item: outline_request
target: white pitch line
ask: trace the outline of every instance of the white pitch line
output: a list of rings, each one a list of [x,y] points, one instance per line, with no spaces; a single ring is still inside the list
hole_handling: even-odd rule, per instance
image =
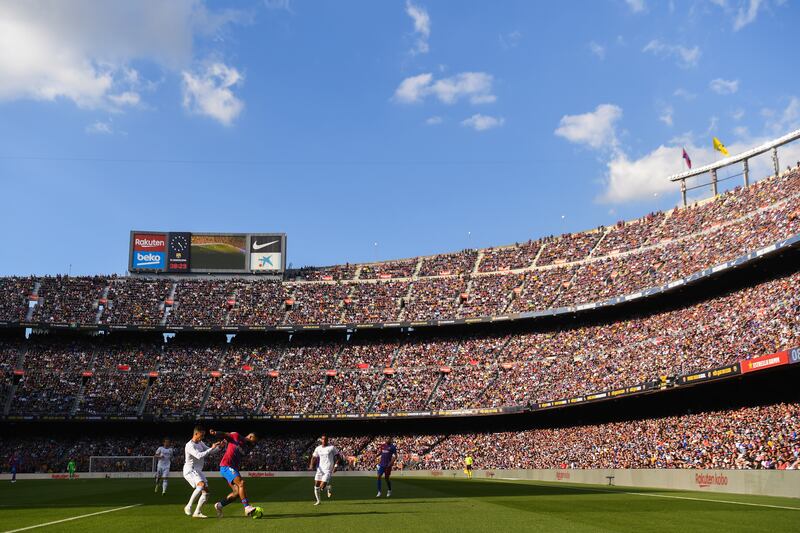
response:
[[[722,500],[671,495],[647,493],[633,492],[618,490],[611,490],[586,487],[576,487],[564,484],[553,484],[537,482],[532,483],[541,486],[565,488],[580,491],[589,491],[612,494],[623,494],[674,499],[690,500],[694,501],[738,505],[772,508],[788,510],[800,511],[800,507],[782,506],[778,505]],[[520,478],[498,478],[501,480],[512,480]]]
[[[2,533],[14,533],[52,525],[76,520],[84,518],[128,509],[142,505],[141,503],[127,506],[81,515],[64,519],[49,522],[6,531]]]
[[[799,507],[784,506],[768,504],[763,504],[748,502],[742,502],[691,497],[670,495],[632,492],[620,491],[626,494],[655,497],[678,499],[727,504],[750,506],[781,509],[800,511]]]

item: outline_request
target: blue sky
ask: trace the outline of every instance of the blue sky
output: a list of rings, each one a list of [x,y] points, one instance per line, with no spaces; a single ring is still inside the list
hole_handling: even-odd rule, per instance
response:
[[[679,150],[685,145],[696,166],[716,159],[710,136],[717,135],[734,152],[800,127],[800,92],[793,53],[800,12],[792,0],[596,1],[546,3],[525,1],[280,1],[202,2],[198,0],[98,2],[0,1],[0,229],[4,243],[0,274],[95,273],[125,272],[129,230],[287,232],[289,262],[296,266],[380,260],[502,244],[593,227],[676,205],[680,195],[665,179],[683,168]],[[786,151],[783,165],[800,157],[794,146]]]

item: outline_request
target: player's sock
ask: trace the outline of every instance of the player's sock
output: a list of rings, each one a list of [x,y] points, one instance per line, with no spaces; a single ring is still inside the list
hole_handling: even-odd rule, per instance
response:
[[[249,505],[249,499],[247,498],[243,498],[241,501],[241,502],[246,509]]]
[[[390,492],[391,492],[392,488],[391,483],[389,479],[386,479],[387,487],[387,491]]]
[[[379,493],[380,493],[382,489],[381,478],[378,478],[377,483],[377,489]]]
[[[221,506],[221,507],[225,507],[226,506],[230,503],[232,503],[233,500],[228,500],[226,496],[225,498],[224,498],[218,502]]]
[[[319,487],[315,485],[314,488],[314,495],[316,503],[320,503],[320,489]]]
[[[167,485],[168,483],[166,479],[164,479],[162,483],[162,494],[164,494],[165,493],[167,489]]]
[[[200,513],[202,506],[206,503],[208,494],[206,492],[202,492],[195,509],[195,513]]]
[[[201,494],[202,490],[200,487],[196,487],[191,495],[191,496],[187,506],[192,507],[200,494]]]
[[[332,485],[327,485],[327,494],[329,498],[332,497]]]

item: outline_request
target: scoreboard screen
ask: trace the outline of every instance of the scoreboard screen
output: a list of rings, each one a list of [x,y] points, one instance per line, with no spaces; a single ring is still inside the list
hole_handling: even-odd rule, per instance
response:
[[[170,273],[250,273],[279,274],[285,272],[286,258],[286,235],[282,233],[202,233],[180,232],[131,231],[130,239],[129,272]]]

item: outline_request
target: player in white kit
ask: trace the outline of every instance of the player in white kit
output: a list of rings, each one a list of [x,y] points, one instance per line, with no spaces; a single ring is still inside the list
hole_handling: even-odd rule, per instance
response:
[[[163,445],[156,450],[154,457],[158,460],[155,479],[155,487],[154,492],[158,492],[160,481],[162,488],[162,495],[165,495],[168,483],[171,461],[174,455],[174,449],[172,448],[170,439],[166,438],[163,441]]]
[[[183,469],[183,477],[194,490],[184,510],[186,515],[196,518],[207,518],[201,510],[209,495],[208,482],[203,472],[204,462],[205,457],[221,447],[221,442],[215,442],[210,448],[202,441],[205,435],[205,429],[197,425],[194,429],[192,438],[185,444],[185,461]],[[192,507],[199,495],[197,505],[193,513]]]
[[[314,505],[320,505],[320,491],[327,489],[328,498],[332,498],[332,490],[331,479],[340,461],[340,451],[334,446],[329,444],[327,436],[323,435],[321,438],[321,444],[315,448],[308,468],[313,470],[316,467],[314,490],[315,501]]]

